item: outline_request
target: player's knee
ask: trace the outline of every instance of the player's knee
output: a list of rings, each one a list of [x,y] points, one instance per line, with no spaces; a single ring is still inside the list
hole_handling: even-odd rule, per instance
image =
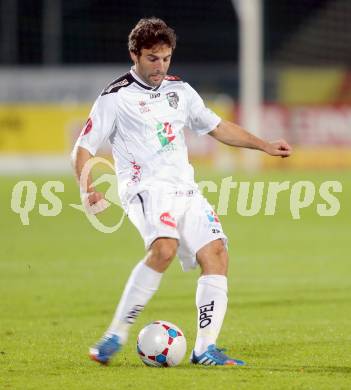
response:
[[[162,272],[166,269],[176,255],[178,245],[176,240],[162,239],[157,241],[151,246],[148,261],[149,262]]]
[[[158,261],[162,263],[169,263],[172,261],[176,254],[176,246],[171,244],[165,244],[158,246],[154,254]]]

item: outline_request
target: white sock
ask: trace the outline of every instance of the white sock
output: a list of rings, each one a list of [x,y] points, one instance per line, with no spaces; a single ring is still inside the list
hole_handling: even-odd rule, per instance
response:
[[[194,350],[196,355],[199,355],[206,351],[208,346],[212,344],[216,344],[216,341],[222,326],[227,307],[227,277],[222,275],[203,275],[198,280],[198,285],[196,295],[196,304],[198,311],[197,337]]]
[[[133,270],[129,278],[111,324],[107,332],[109,334],[115,334],[119,336],[122,344],[125,344],[127,340],[130,327],[135,321],[137,317],[159,287],[163,274],[156,271],[144,264],[144,261],[140,261]]]

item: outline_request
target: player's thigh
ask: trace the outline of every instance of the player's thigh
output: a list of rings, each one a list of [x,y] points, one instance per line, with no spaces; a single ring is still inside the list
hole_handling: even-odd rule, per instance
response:
[[[161,196],[158,196],[156,191],[152,192],[144,191],[134,197],[129,204],[128,211],[128,217],[138,230],[144,241],[146,250],[149,250],[152,244],[157,239],[162,237],[176,239],[176,241],[179,237],[176,226],[176,222],[170,214],[166,212],[167,208],[164,201]]]
[[[186,212],[184,217],[179,225],[179,232],[181,237],[180,242],[179,254],[181,255],[181,260],[184,259],[187,263],[184,268],[192,268],[199,264],[198,257],[200,251],[200,260],[203,264],[207,258],[209,262],[220,263],[225,263],[227,260],[225,253],[227,238],[223,231],[221,224],[218,217],[209,203],[201,194],[197,194],[191,201],[191,206]],[[226,267],[220,267],[221,270]]]

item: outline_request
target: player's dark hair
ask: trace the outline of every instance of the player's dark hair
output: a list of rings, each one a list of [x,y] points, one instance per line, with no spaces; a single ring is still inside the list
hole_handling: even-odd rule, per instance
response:
[[[174,50],[176,46],[176,36],[174,30],[168,26],[164,21],[155,17],[150,18],[144,18],[139,20],[139,21],[129,34],[128,41],[128,45],[129,51],[139,56],[143,48],[149,49],[155,45],[164,44],[168,46]]]

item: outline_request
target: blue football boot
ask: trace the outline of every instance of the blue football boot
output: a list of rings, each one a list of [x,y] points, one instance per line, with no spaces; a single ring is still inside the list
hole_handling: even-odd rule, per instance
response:
[[[93,347],[91,347],[89,351],[89,355],[91,359],[102,364],[107,365],[112,356],[120,350],[122,346],[120,342],[120,338],[116,335],[104,335],[100,341]]]
[[[196,357],[194,350],[190,358],[190,362],[194,364],[208,365],[233,366],[242,366],[246,364],[243,361],[231,358],[224,354],[225,349],[220,349],[213,344],[209,345],[207,351]]]

